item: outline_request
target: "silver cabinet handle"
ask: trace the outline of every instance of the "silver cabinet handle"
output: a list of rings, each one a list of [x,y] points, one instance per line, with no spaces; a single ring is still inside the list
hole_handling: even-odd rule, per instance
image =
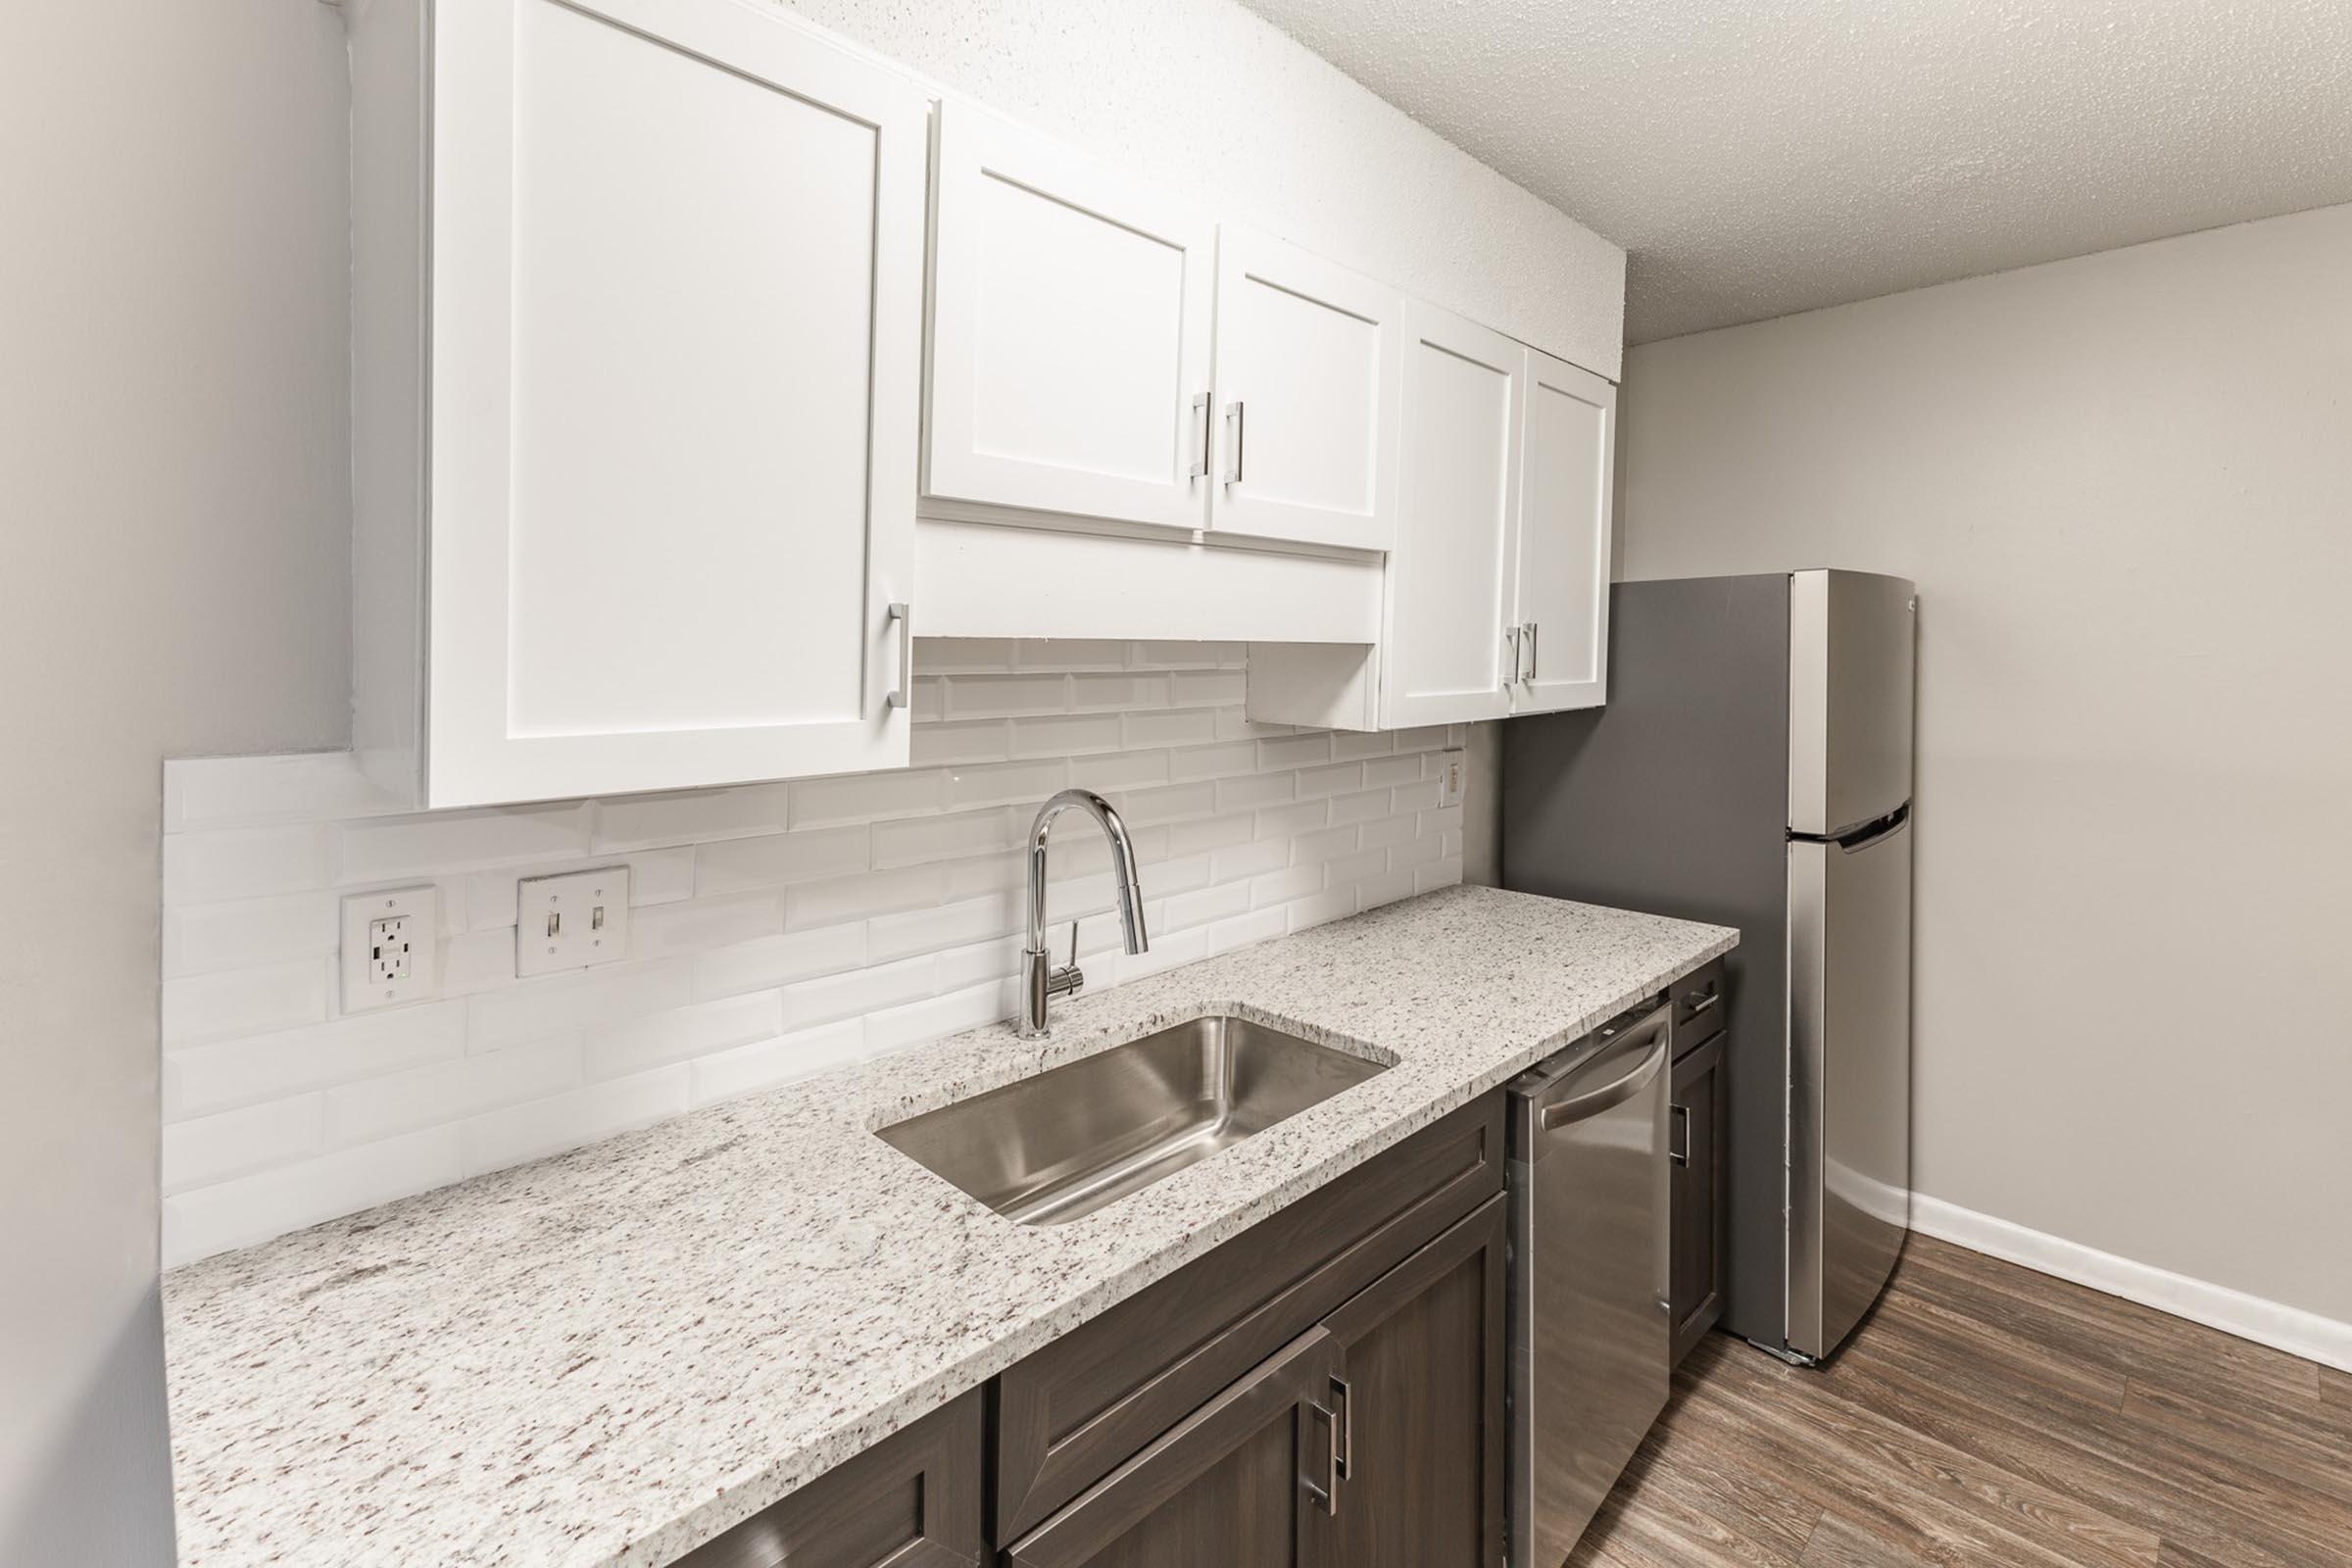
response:
[[[1245,403],[1238,399],[1227,406],[1225,416],[1228,430],[1228,445],[1229,465],[1222,481],[1229,485],[1242,482],[1244,473],[1244,447],[1246,428]]]
[[[1519,677],[1522,684],[1532,684],[1536,677],[1538,662],[1538,623],[1529,622],[1523,628],[1522,646],[1525,657],[1524,670]]]
[[[1335,1375],[1329,1380],[1343,1423],[1343,1434],[1335,1465],[1336,1479],[1349,1479],[1352,1471],[1352,1391],[1350,1383],[1345,1378]]]
[[[1195,452],[1188,475],[1192,478],[1205,477],[1208,469],[1212,398],[1208,391],[1194,395],[1192,409],[1196,418],[1195,432],[1196,442]]]
[[[1672,1118],[1669,1142],[1669,1158],[1675,1166],[1688,1166],[1690,1156],[1689,1138],[1689,1106],[1675,1104],[1670,1107]]]
[[[1309,1400],[1308,1407],[1313,1416],[1320,1417],[1326,1424],[1330,1436],[1324,1484],[1319,1486],[1311,1480],[1301,1480],[1309,1494],[1329,1517],[1337,1517],[1337,1488],[1340,1475],[1340,1420],[1336,1413],[1319,1402]]]
[[[1506,687],[1517,682],[1521,654],[1521,628],[1515,625],[1503,628],[1502,635],[1505,672],[1500,683]]]
[[[1689,1016],[1695,1017],[1713,1008],[1721,999],[1721,992],[1694,992],[1685,999]]]
[[[906,709],[910,703],[911,679],[911,625],[910,605],[906,602],[893,602],[887,606],[886,624],[894,620],[899,628],[898,649],[898,683],[886,696],[886,708],[890,710]]]

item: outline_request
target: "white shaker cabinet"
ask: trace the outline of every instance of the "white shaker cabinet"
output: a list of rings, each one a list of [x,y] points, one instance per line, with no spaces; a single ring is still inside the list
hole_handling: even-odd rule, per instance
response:
[[[434,6],[381,0],[354,16],[355,500],[359,537],[355,722],[363,758],[378,772],[418,769],[426,806],[497,803],[905,765],[918,418],[929,100],[910,82],[738,0],[477,0]]]
[[[1396,541],[1403,298],[1397,291],[1259,231],[1224,223],[1218,237],[1214,376],[1218,401],[1210,527],[1217,533],[1385,551]]]
[[[1603,378],[1539,352],[1528,349],[1522,438],[1522,483],[1513,624],[1518,641],[1516,678],[1510,685],[1512,712],[1533,712],[1600,706],[1604,699],[1615,431],[1616,388]]]
[[[1415,301],[1405,308],[1400,514],[1396,546],[1386,560],[1381,637],[1371,645],[1251,643],[1247,709],[1260,720],[1358,729],[1390,729],[1602,705],[1605,694],[1616,388],[1605,379]]]
[[[1215,225],[1207,216],[1045,137],[960,102],[940,106],[925,494],[936,499],[1195,529],[1206,526]]]

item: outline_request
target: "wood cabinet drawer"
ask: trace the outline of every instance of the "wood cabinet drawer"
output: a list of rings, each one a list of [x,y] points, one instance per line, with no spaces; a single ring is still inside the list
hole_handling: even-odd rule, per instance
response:
[[[672,1568],[968,1568],[985,1554],[981,1494],[984,1459],[983,1391],[975,1390],[870,1447],[676,1561]]]
[[[1014,1366],[998,1380],[994,1539],[1008,1543],[1108,1473],[1406,1256],[1502,1190],[1504,1155],[1501,1097],[1490,1094],[1281,1211]]]
[[[1725,1028],[1730,1004],[1725,964],[1719,957],[1670,987],[1674,1009],[1675,1053],[1679,1056],[1703,1045]]]

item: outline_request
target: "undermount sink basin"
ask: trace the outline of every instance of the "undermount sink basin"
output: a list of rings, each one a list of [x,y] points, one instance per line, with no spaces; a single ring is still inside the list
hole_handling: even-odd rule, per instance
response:
[[[1080,1217],[1242,1141],[1384,1070],[1383,1064],[1236,1016],[1210,1015],[1183,1023],[957,1103],[878,1130],[879,1137],[1002,1214],[1027,1224],[1055,1224]]]

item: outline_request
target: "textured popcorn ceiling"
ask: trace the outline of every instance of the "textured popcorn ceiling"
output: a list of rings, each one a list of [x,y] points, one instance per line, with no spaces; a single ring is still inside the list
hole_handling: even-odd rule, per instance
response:
[[[2352,199],[2352,0],[1243,0],[1397,106],[1631,252],[1628,341],[1645,341]]]

